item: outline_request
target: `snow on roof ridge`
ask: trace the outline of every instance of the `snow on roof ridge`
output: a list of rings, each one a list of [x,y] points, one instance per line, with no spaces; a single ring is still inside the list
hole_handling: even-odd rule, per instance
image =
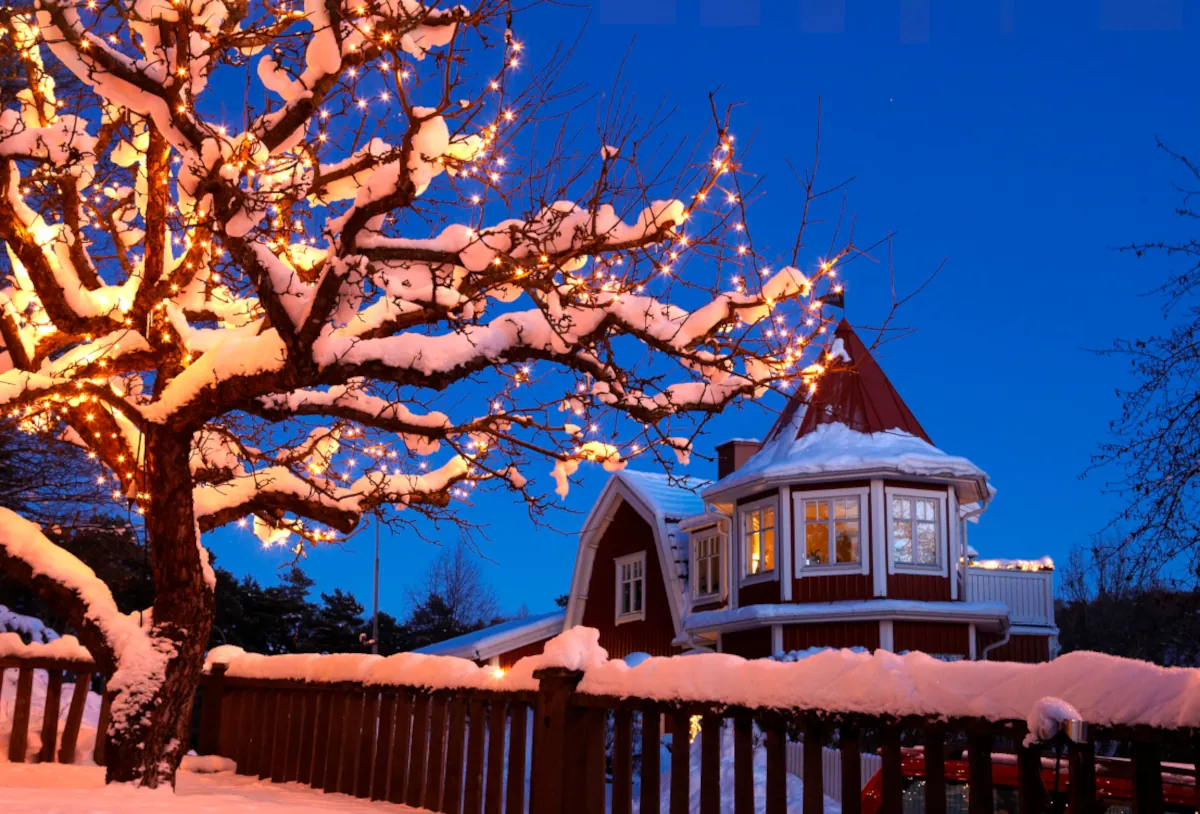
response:
[[[625,469],[612,476],[620,480],[638,496],[656,516],[668,521],[677,520],[704,512],[704,503],[699,491],[713,484],[710,480],[689,476],[679,476],[661,472],[648,472]]]
[[[561,631],[565,615],[565,609],[552,612],[512,619],[417,649],[412,652],[430,655],[457,656],[465,658],[488,659],[493,655],[533,642],[520,640],[532,636],[535,641]]]

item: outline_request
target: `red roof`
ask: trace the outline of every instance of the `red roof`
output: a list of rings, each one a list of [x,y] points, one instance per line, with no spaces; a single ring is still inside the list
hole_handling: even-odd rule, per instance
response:
[[[820,424],[841,423],[856,431],[870,433],[899,430],[933,443],[864,344],[844,318],[835,332],[851,362],[847,362],[838,356],[825,361],[826,371],[818,380],[816,393],[810,399],[806,388],[796,391],[766,438],[771,440],[791,425],[798,410],[804,410],[796,437],[801,437],[811,432]]]

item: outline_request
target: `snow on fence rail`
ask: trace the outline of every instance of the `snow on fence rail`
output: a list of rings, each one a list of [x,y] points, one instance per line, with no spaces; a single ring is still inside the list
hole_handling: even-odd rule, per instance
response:
[[[274,781],[299,781],[314,787],[456,814],[563,814],[570,812],[628,814],[787,812],[788,741],[837,748],[841,805],[844,814],[862,814],[863,751],[879,754],[878,814],[900,814],[903,792],[901,745],[924,747],[926,814],[945,814],[945,759],[967,753],[970,814],[992,814],[993,751],[1016,754],[1021,812],[1040,812],[1048,799],[1040,766],[1048,738],[1067,749],[1073,812],[1095,810],[1095,740],[1129,744],[1135,809],[1140,814],[1163,812],[1162,759],[1191,760],[1200,729],[1200,670],[1167,668],[1094,654],[1071,654],[1048,664],[944,663],[920,654],[825,652],[791,665],[716,654],[646,660],[635,667],[607,659],[595,631],[578,627],[548,642],[543,655],[524,659],[506,673],[455,658],[404,654],[386,658],[358,655],[262,657],[220,647],[210,655],[201,689],[199,752],[235,759],[238,772]],[[826,748],[803,750],[804,814],[824,814]],[[670,744],[667,803],[660,807],[659,783],[636,781],[661,775],[660,746]],[[733,773],[722,772],[722,739],[702,737],[727,727],[733,737]],[[1060,731],[1064,718],[1087,721],[1089,738],[1066,743]],[[755,754],[765,757],[765,788],[754,783]],[[690,736],[697,720],[702,734],[695,747]],[[36,665],[26,658],[18,664],[23,673]],[[693,748],[701,771],[691,771]]]

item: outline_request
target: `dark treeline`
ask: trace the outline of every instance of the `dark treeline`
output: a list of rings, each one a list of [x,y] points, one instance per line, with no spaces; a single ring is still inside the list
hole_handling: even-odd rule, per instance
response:
[[[298,652],[368,652],[371,648],[372,625],[369,613],[352,594],[338,589],[314,596],[313,581],[297,566],[283,571],[277,584],[264,585],[251,576],[239,578],[214,563],[216,614],[210,645],[234,644],[249,651],[270,654]],[[501,620],[495,612],[495,603],[466,552],[457,549],[447,552],[435,562],[420,591],[409,592],[406,598],[411,610],[403,621],[381,611],[379,623],[379,652],[384,655],[411,650],[472,631]],[[63,527],[46,529],[50,536],[92,568],[111,587],[119,609],[130,614],[152,606],[154,584],[145,551],[124,521],[103,515],[85,522],[75,522],[68,533]],[[36,597],[0,576],[0,603],[19,613],[35,617],[62,633],[70,628]]]
[[[1200,589],[1188,586],[1179,587],[1159,578],[1149,578],[1125,545],[1103,543],[1072,552],[1069,562],[1058,574],[1056,620],[1063,652],[1090,650],[1172,666],[1200,666]]]

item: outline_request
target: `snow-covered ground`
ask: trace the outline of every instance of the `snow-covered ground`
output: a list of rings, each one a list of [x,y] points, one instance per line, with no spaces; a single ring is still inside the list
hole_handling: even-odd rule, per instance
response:
[[[364,801],[342,794],[326,794],[295,783],[275,784],[226,772],[211,774],[181,771],[178,777],[177,793],[173,795],[169,789],[150,792],[125,786],[104,786],[104,768],[91,766],[36,765],[0,763],[0,811],[45,814],[159,814],[165,810],[175,814],[231,814],[251,811],[257,814],[304,814],[308,812],[347,812],[351,814],[398,814],[415,810],[404,806]]]

